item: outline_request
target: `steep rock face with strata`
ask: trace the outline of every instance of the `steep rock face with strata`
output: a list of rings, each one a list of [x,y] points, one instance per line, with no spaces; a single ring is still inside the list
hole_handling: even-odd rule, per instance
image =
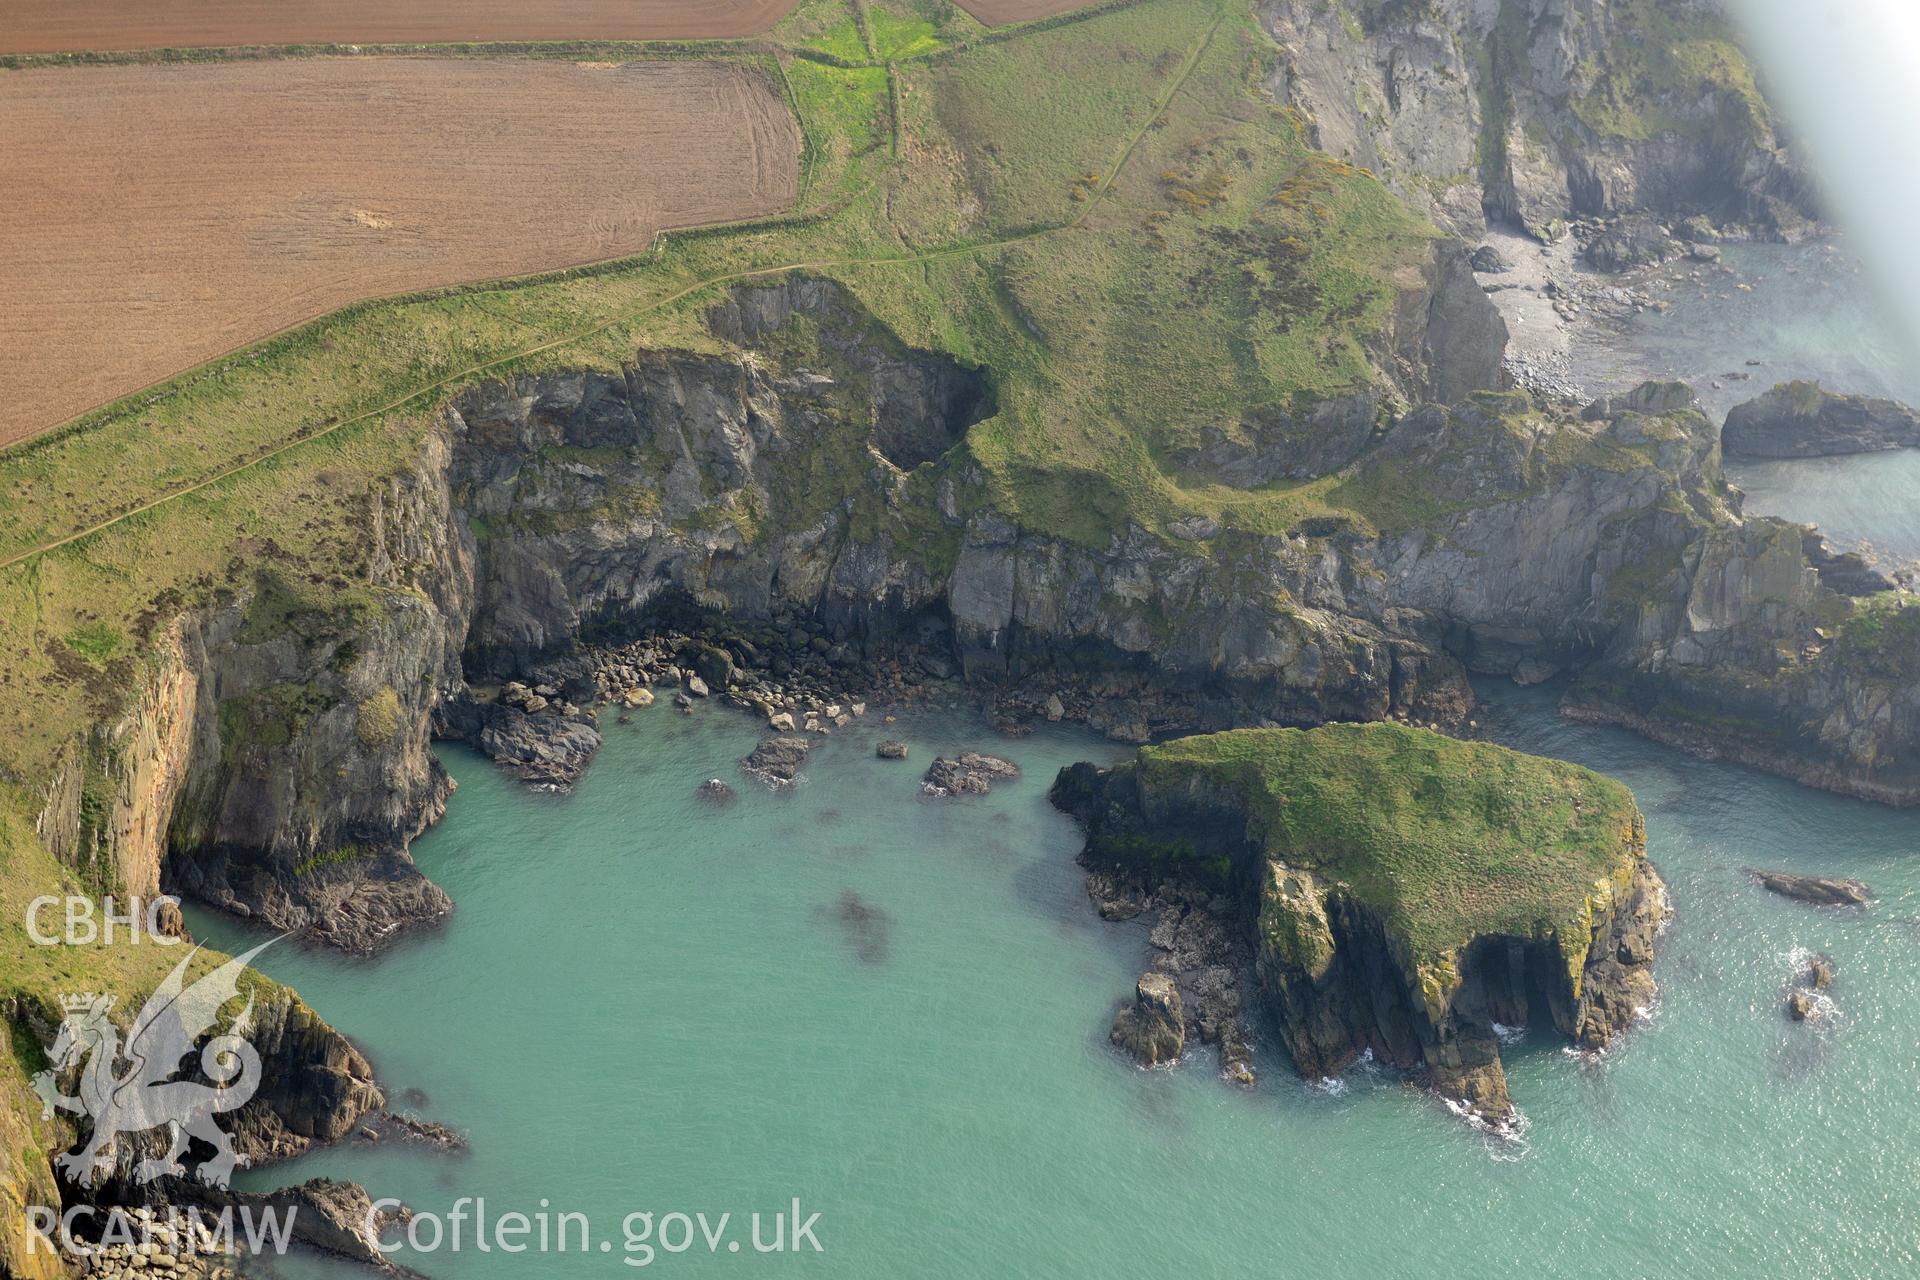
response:
[[[1462,673],[1580,673],[1583,709],[1638,697],[1751,707],[1726,721],[1777,719],[1773,739],[1811,756],[1776,749],[1767,764],[1828,785],[1895,767],[1920,724],[1898,675],[1861,643],[1874,611],[1856,597],[1887,585],[1823,555],[1797,526],[1744,518],[1719,473],[1716,435],[1685,387],[1657,383],[1574,414],[1510,393],[1479,393],[1449,408],[1423,407],[1390,424],[1329,478],[1328,501],[1348,513],[1264,535],[1190,519],[1159,530],[1128,522],[1099,547],[1032,531],[993,507],[964,452],[905,473],[876,445],[874,383],[824,359],[818,338],[781,352],[794,294],[749,296],[758,320],[728,319],[729,330],[762,343],[737,354],[643,353],[626,375],[560,374],[492,386],[464,397],[445,417],[450,500],[473,531],[474,622],[465,639],[468,670],[506,675],[600,621],[638,613],[672,595],[751,620],[788,608],[857,650],[903,638],[951,654],[971,678],[1005,686],[1110,671],[1141,672],[1183,706],[1174,731],[1270,721],[1463,717],[1471,701]],[[1249,459],[1283,468],[1294,447],[1285,433],[1242,442]],[[1898,799],[1906,785],[1864,776],[1856,789]],[[945,419],[911,428],[929,437],[956,429]],[[872,343],[864,326],[827,340]],[[955,373],[910,375],[926,388]],[[896,368],[921,357],[888,348]]]
[[[1760,767],[1829,790],[1898,805],[1920,804],[1920,611],[1910,593],[1873,589],[1873,578],[1825,556],[1809,556],[1802,527],[1755,519],[1737,527],[1711,529],[1637,583],[1632,624],[1619,633],[1605,660],[1582,672],[1569,692],[1564,709],[1583,719],[1625,725],[1665,742]]]
[[[1646,859],[1643,822],[1624,786],[1578,767],[1393,725],[1335,725],[1313,730],[1245,731],[1175,740],[1107,770],[1079,764],[1061,772],[1051,798],[1087,827],[1086,866],[1152,883],[1194,881],[1223,887],[1244,902],[1254,936],[1257,982],[1299,1072],[1310,1077],[1337,1075],[1365,1053],[1386,1064],[1423,1071],[1442,1094],[1496,1123],[1512,1114],[1494,1026],[1547,1022],[1582,1048],[1600,1048],[1651,1004],[1653,939],[1667,912],[1662,884]]]
[[[1787,234],[1803,224],[1812,203],[1721,5],[1714,0],[1272,0],[1262,9],[1268,28],[1286,53],[1283,94],[1311,120],[1318,146],[1381,174],[1399,194],[1442,226],[1470,239],[1481,235],[1490,217],[1547,235],[1573,217],[1645,210],[1677,216],[1702,213]]]
[[[805,281],[791,287],[742,290],[712,315],[714,331],[751,344],[735,356],[644,351],[624,376],[562,375],[493,386],[462,398],[449,414],[454,500],[479,532],[477,606],[467,649],[474,670],[508,672],[603,616],[638,611],[670,592],[748,618],[790,605],[821,620],[836,640],[864,641],[902,630],[952,649],[969,675],[1000,680],[1055,667],[1136,667],[1254,714],[1313,720],[1455,704],[1458,669],[1424,636],[1339,613],[1340,586],[1323,593],[1312,580],[1341,571],[1304,537],[1260,538],[1203,529],[1187,537],[1130,525],[1098,549],[1028,532],[984,502],[979,471],[961,461],[920,491],[887,452],[887,438],[956,442],[987,393],[981,379],[937,356],[900,350],[828,285]],[[1334,606],[1283,610],[1271,592],[1244,600],[1239,583],[1292,583]],[[1446,379],[1472,381],[1472,365],[1455,364]],[[898,538],[899,516],[919,527],[911,541]]]
[[[37,825],[51,853],[84,872],[99,891],[149,896],[158,891],[184,892],[281,929],[317,928],[321,937],[352,950],[368,950],[402,925],[442,915],[451,904],[413,868],[406,845],[441,813],[452,784],[429,750],[430,713],[458,672],[471,584],[470,554],[446,504],[445,453],[432,445],[415,470],[390,480],[365,510],[367,581],[345,601],[313,606],[303,583],[265,568],[246,593],[174,619],[126,714],[73,745],[47,791]]]
[[[434,446],[415,471],[391,479],[367,510],[367,585],[342,605],[310,609],[296,584],[265,570],[247,599],[193,619],[184,636],[184,660],[197,674],[194,730],[170,827],[167,881],[187,893],[287,929],[317,928],[321,936],[351,950],[369,950],[400,926],[445,914],[451,903],[412,866],[407,844],[442,813],[452,784],[429,750],[430,713],[458,675],[470,588],[467,548],[447,506],[443,454]]]

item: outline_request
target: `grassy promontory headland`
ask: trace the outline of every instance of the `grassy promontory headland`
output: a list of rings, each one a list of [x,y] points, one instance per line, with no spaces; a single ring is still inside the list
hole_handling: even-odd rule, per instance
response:
[[[1511,1110],[1492,1025],[1548,1021],[1583,1047],[1599,1047],[1651,999],[1651,940],[1665,912],[1661,882],[1647,861],[1642,817],[1624,785],[1579,766],[1396,724],[1335,724],[1309,730],[1240,730],[1173,740],[1104,771],[1083,763],[1062,772],[1052,798],[1086,825],[1085,865],[1147,883],[1198,881],[1222,886],[1244,906],[1241,927],[1252,927],[1258,985],[1299,1071],[1309,1076],[1335,1075],[1365,1051],[1386,1063],[1428,1071],[1438,1089],[1496,1120]]]

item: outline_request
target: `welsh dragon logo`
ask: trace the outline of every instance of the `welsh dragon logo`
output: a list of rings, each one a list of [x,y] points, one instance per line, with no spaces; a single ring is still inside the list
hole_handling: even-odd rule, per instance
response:
[[[272,939],[186,986],[184,976],[199,947],[195,947],[150,997],[127,1032],[125,1044],[109,1016],[115,997],[88,993],[61,997],[66,1016],[49,1051],[51,1067],[36,1074],[32,1082],[49,1118],[57,1110],[91,1118],[91,1132],[83,1146],[57,1157],[56,1164],[77,1186],[92,1187],[116,1165],[115,1138],[169,1126],[172,1138],[166,1155],[138,1162],[133,1173],[137,1184],[187,1172],[180,1159],[194,1138],[214,1148],[214,1155],[200,1164],[195,1175],[208,1186],[226,1187],[235,1168],[248,1162],[213,1118],[245,1105],[260,1084],[261,1064],[257,1051],[245,1038],[251,1028],[252,995],[225,1033],[210,1038],[198,1053],[199,1069],[212,1084],[176,1077],[201,1036],[212,1030],[221,1009],[238,995],[238,978]],[[58,1077],[80,1065],[77,1095],[61,1094]]]

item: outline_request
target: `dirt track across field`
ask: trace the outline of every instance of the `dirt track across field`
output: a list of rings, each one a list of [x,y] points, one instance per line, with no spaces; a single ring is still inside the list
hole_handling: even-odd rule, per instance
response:
[[[663,61],[613,66],[521,60],[371,59],[81,67],[0,75],[0,153],[9,192],[0,209],[0,445],[17,440],[262,336],[366,297],[576,265],[644,251],[658,230],[765,215],[789,206],[797,194],[799,133],[782,96],[761,74],[724,62]]]
[[[323,43],[345,44],[687,39],[737,37],[762,33],[792,9],[797,0],[0,0],[0,54],[11,54]]]
[[[1049,17],[1074,10],[1088,7],[1097,0],[954,0],[957,5],[983,23],[992,26]]]

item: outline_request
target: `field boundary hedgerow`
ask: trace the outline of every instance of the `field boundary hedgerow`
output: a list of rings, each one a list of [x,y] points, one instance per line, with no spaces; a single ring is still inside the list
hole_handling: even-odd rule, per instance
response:
[[[1223,6],[1187,50],[1181,64],[1140,125],[1130,132],[1118,157],[1074,216],[1059,223],[907,254],[804,259],[706,275],[640,307],[447,372],[382,403],[348,416],[321,420],[275,444],[240,457],[230,465],[99,520],[0,559],[2,570],[92,537],[126,521],[212,487],[281,456],[354,425],[395,414],[424,397],[450,389],[489,372],[605,334],[714,287],[797,272],[923,264],[958,256],[986,253],[1081,227],[1109,192],[1143,140],[1183,88],[1225,19]],[[661,232],[648,252],[591,266],[536,274],[514,280],[479,282],[358,302],[245,345],[0,452],[0,458],[20,456],[96,426],[118,414],[151,402],[160,394],[237,356],[351,313],[412,301],[489,293],[592,273],[618,271],[659,259],[667,242],[732,232],[769,230],[791,219],[811,221],[824,211]],[[1057,18],[1027,25],[1020,31],[1051,30],[1061,24]],[[799,118],[803,137],[812,138],[804,113]]]

